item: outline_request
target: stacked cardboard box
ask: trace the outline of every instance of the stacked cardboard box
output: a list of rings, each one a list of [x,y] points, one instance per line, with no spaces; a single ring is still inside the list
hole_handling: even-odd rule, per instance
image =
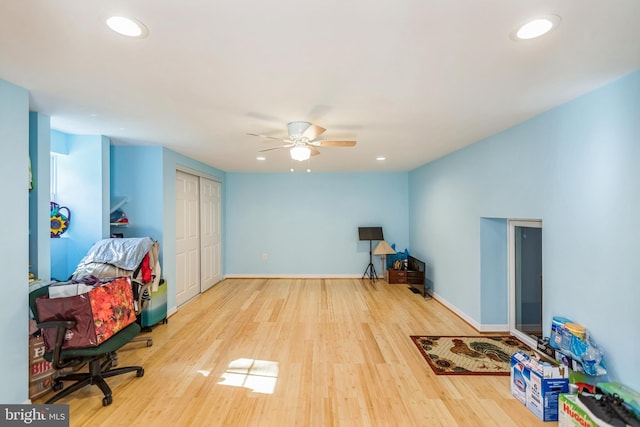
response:
[[[45,352],[45,345],[42,336],[35,337],[31,336],[29,340],[29,398],[34,399],[40,397],[52,388],[54,376],[56,371],[52,368],[51,363],[42,358]]]
[[[558,421],[558,396],[562,393],[568,393],[568,378],[569,370],[563,366],[553,365],[547,362],[542,362],[535,359],[520,350],[511,356],[511,392],[513,396],[526,406],[539,418],[544,421]]]
[[[559,398],[559,415],[558,420],[559,422],[558,427],[612,427],[611,425],[595,418],[582,402],[581,403],[576,394],[561,394]]]

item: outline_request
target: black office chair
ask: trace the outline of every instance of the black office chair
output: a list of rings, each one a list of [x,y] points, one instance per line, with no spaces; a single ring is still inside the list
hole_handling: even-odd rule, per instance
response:
[[[76,325],[74,320],[58,320],[39,323],[36,301],[40,297],[48,295],[48,286],[44,286],[29,293],[29,305],[37,323],[38,328],[56,328],[56,334],[55,345],[52,351],[48,351],[43,355],[44,359],[52,363],[54,369],[61,370],[58,376],[54,378],[53,390],[58,392],[45,403],[50,404],[87,385],[96,385],[101,389],[104,395],[102,402],[104,407],[110,405],[113,401],[112,392],[105,380],[105,378],[136,371],[136,377],[141,377],[145,374],[142,366],[133,366],[114,368],[117,363],[116,351],[136,337],[141,329],[137,322],[133,322],[97,346],[82,348],[62,349],[66,331]],[[84,364],[88,364],[89,372],[65,372],[66,369],[79,367]],[[76,381],[72,384],[63,390],[63,382]]]

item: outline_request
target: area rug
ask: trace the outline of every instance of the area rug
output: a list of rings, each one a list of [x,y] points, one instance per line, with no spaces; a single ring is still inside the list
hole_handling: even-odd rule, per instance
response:
[[[519,350],[530,352],[531,350],[522,342],[511,336],[410,336],[413,341],[434,372],[439,375],[510,375],[510,361],[511,355]]]

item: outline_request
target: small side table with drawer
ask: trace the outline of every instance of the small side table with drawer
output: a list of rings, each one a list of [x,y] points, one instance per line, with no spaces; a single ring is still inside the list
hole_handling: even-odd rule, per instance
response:
[[[387,271],[387,282],[390,284],[409,284],[411,288],[419,293],[424,297],[426,297],[425,290],[425,276],[424,272],[420,271],[408,270],[395,270],[391,269]]]

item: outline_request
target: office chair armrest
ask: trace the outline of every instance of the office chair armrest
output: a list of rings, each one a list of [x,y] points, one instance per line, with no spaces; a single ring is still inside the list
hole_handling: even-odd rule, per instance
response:
[[[76,363],[73,360],[68,363],[60,363],[62,347],[67,330],[70,329],[76,325],[76,321],[70,320],[57,320],[55,321],[50,321],[39,323],[36,326],[41,329],[50,328],[56,328],[56,337],[53,350],[52,348],[53,357],[51,362],[55,370],[56,369],[60,369]]]
[[[59,327],[63,329],[69,329],[76,325],[76,321],[70,320],[60,320],[56,321],[49,321],[36,324],[39,329],[52,328],[57,328]]]

